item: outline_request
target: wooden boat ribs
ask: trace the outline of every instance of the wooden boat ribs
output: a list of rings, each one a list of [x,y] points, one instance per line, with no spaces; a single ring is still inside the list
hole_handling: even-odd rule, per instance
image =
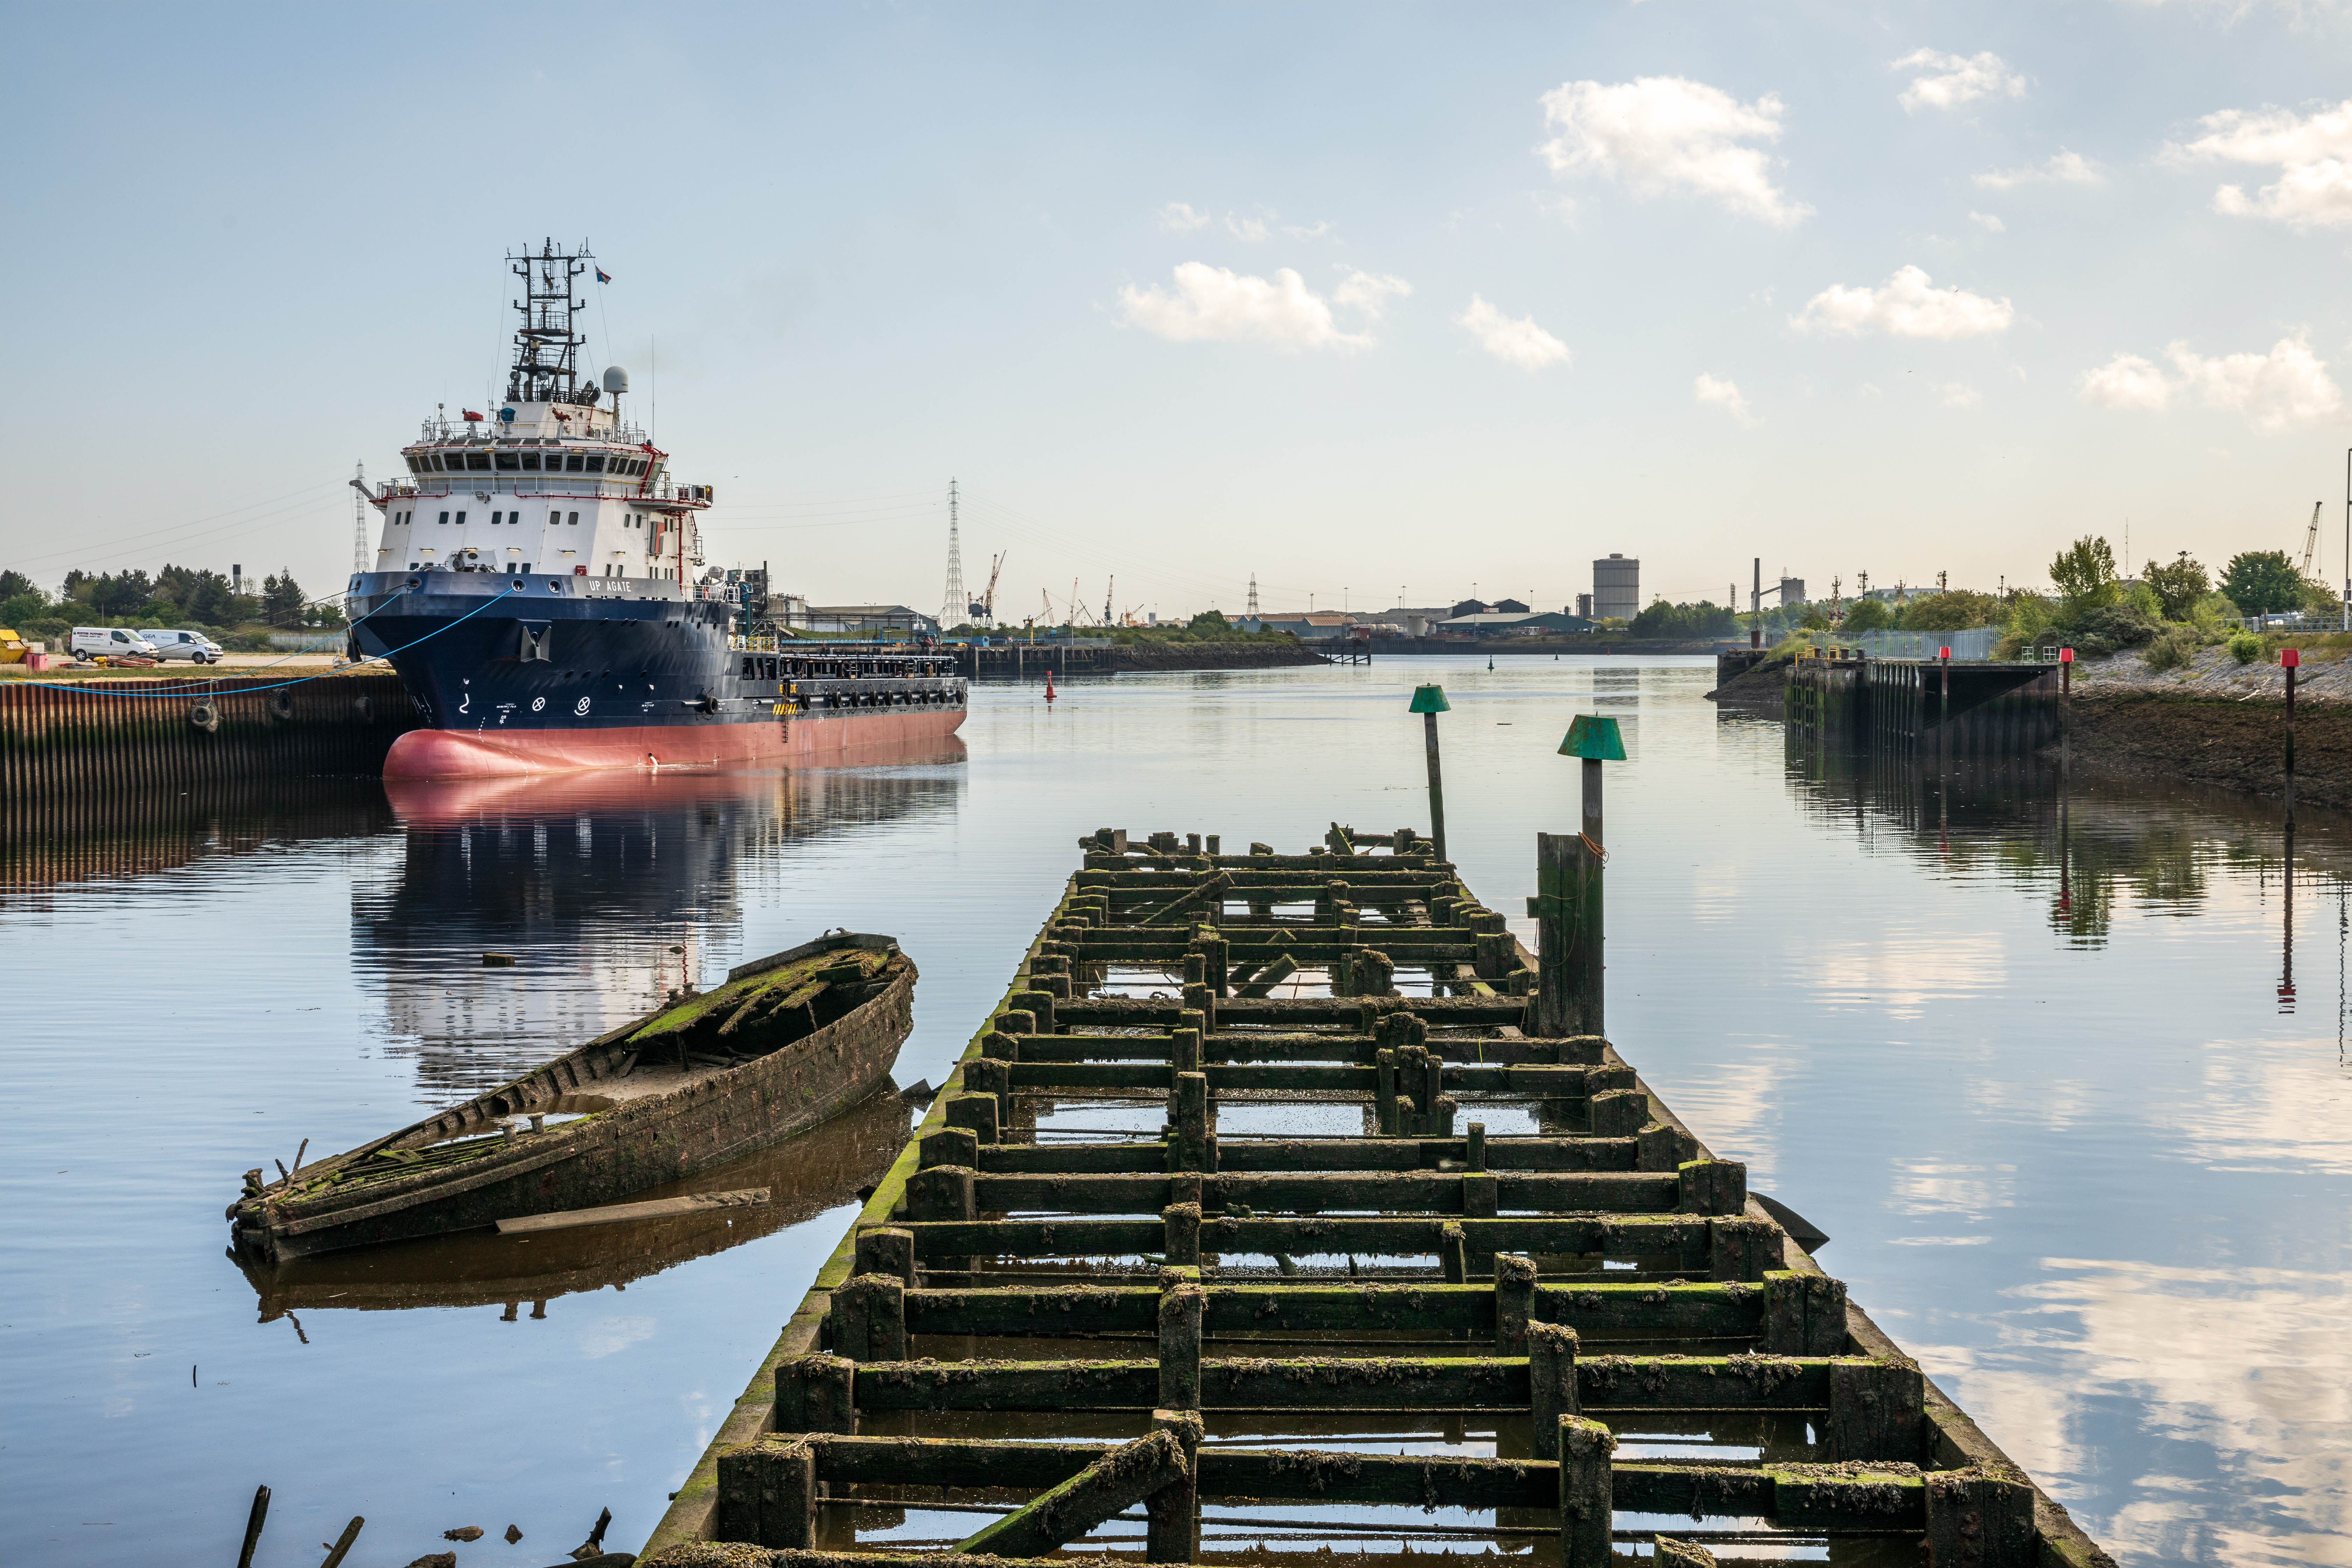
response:
[[[1802,1548],[1978,1567],[2110,1561],[1831,1279],[1603,1037],[1539,1034],[1536,959],[1418,836],[1334,830],[1311,854],[1225,856],[1215,838],[1088,834],[1082,864],[920,1126],[853,1225],[648,1545],[647,1565],[954,1563],[959,1558],[1042,1559],[1078,1542],[1169,1564],[1230,1553],[1279,1558],[1269,1536],[1348,1552],[1429,1535],[1412,1510],[1450,1510],[1438,1537],[1497,1543],[1571,1568],[1685,1532],[1717,1550]],[[1686,1542],[1659,1559],[1712,1561]]]

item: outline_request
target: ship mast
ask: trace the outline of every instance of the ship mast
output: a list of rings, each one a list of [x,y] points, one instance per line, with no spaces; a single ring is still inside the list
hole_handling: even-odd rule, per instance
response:
[[[538,255],[509,256],[512,270],[524,283],[526,298],[512,303],[523,320],[516,333],[516,361],[510,372],[508,401],[520,403],[594,404],[599,390],[592,384],[583,387],[578,381],[578,354],[585,337],[574,331],[574,316],[584,305],[573,293],[573,284],[593,260],[584,243],[578,253],[555,251],[550,238]]]

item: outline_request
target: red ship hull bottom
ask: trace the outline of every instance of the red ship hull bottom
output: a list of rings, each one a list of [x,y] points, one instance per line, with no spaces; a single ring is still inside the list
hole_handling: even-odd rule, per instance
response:
[[[861,752],[940,741],[953,734],[966,717],[962,710],[949,710],[855,712],[781,722],[559,730],[410,731],[395,739],[383,763],[383,777],[392,780],[511,776],[629,768],[652,771],[769,765],[834,766],[854,763]]]

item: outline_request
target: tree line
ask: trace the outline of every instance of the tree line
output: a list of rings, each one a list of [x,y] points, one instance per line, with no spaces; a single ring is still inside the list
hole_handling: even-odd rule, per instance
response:
[[[35,639],[61,640],[74,625],[202,628],[224,639],[245,627],[258,635],[272,629],[331,628],[344,625],[344,612],[336,599],[313,604],[288,568],[265,577],[258,593],[240,592],[231,579],[217,571],[167,563],[153,575],[137,568],[106,574],[70,570],[54,597],[23,572],[0,569],[0,624]]]

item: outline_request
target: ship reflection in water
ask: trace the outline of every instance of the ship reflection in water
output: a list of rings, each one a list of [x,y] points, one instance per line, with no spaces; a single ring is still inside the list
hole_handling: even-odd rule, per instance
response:
[[[962,787],[963,743],[953,738],[860,759],[877,765],[842,771],[604,773],[529,779],[387,783],[383,787],[405,851],[352,889],[352,961],[383,1010],[377,1034],[388,1057],[414,1058],[415,1101],[427,1109],[465,1098],[656,1007],[680,986],[713,984],[744,952],[743,909],[781,905],[796,858],[824,836],[953,810]],[[506,1318],[543,1318],[550,1300],[629,1283],[772,1234],[850,1202],[888,1167],[909,1131],[909,1108],[888,1089],[819,1128],[696,1176],[632,1194],[632,1201],[766,1187],[768,1204],[510,1237],[488,1229],[295,1261],[280,1267],[241,1264],[258,1296],[262,1321],[321,1310],[504,1306]],[[761,940],[761,952],[817,936],[826,910],[810,909],[807,928]]]
[[[709,982],[745,958],[741,910],[785,882],[796,851],[821,836],[952,810],[962,788],[963,743],[952,737],[859,759],[877,766],[839,771],[705,773],[622,771],[539,778],[389,783],[384,787],[407,844],[395,876],[353,889],[353,961],[383,1000],[383,1035],[392,1054],[415,1056],[419,1104],[433,1106],[468,1096],[660,1005],[673,989]],[[761,946],[768,952],[817,936],[824,910],[811,910],[811,927]]]
[[[257,1294],[262,1322],[317,1310],[503,1306],[505,1320],[546,1318],[548,1302],[564,1296],[626,1286],[675,1267],[732,1248],[854,1202],[887,1171],[908,1135],[912,1110],[887,1089],[809,1132],[689,1178],[633,1194],[629,1202],[758,1188],[771,1193],[766,1205],[510,1237],[489,1230],[328,1254],[276,1267],[239,1260]]]

